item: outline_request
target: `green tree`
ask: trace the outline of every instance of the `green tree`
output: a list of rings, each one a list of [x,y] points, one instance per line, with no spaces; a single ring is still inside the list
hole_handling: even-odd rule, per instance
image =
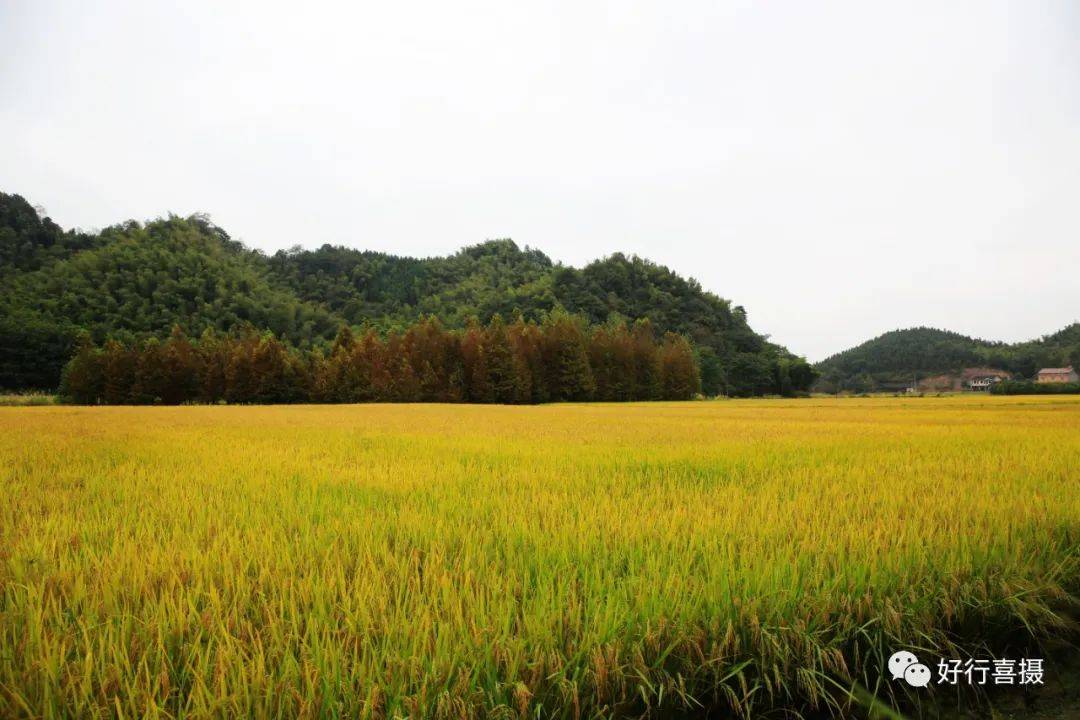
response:
[[[557,308],[546,316],[541,327],[543,339],[542,356],[546,371],[546,385],[551,401],[581,401],[590,399],[595,389],[595,385],[588,359],[587,344],[583,318],[571,315],[561,308]]]
[[[129,404],[132,400],[132,391],[135,379],[136,355],[127,347],[115,340],[108,340],[103,348],[101,361],[103,381],[102,401],[106,404],[115,405]]]
[[[194,400],[199,396],[199,378],[200,374],[199,355],[179,325],[174,325],[168,341],[164,345],[162,358],[165,381],[162,391],[161,401],[166,404],[178,404]]]
[[[483,334],[482,343],[482,352],[484,359],[485,385],[490,400],[495,403],[510,404],[522,401],[526,396],[522,380],[522,372],[506,327],[500,315],[496,314],[492,318]]]
[[[646,400],[655,400],[660,398],[663,393],[661,358],[655,338],[655,332],[651,323],[648,319],[642,319],[635,323],[632,333],[632,342],[636,391],[635,399]]]
[[[62,398],[77,404],[97,404],[104,397],[104,371],[101,352],[94,346],[88,333],[82,333],[77,342],[77,351],[64,370],[59,392]]]

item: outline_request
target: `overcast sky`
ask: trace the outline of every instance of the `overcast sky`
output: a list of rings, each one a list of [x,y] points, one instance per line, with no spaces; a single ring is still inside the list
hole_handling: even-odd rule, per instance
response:
[[[22,194],[65,227],[99,228],[125,219],[204,211],[239,240],[265,250],[330,243],[418,256],[441,255],[490,238],[510,237],[575,267],[616,251],[640,254],[699,280],[704,287],[746,307],[752,327],[814,361],[895,327],[928,325],[1010,342],[1035,337],[1080,319],[1080,2],[625,2],[382,2],[376,3],[66,2],[7,0],[0,3],[0,190]]]

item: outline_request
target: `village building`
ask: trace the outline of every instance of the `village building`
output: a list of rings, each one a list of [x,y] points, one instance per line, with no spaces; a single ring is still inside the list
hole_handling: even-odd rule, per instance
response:
[[[1009,379],[1010,375],[1007,372],[991,368],[965,368],[961,374],[963,386],[967,389],[972,391],[983,392],[988,391],[994,384]]]
[[[1073,383],[1080,382],[1080,377],[1072,366],[1058,368],[1044,368],[1038,371],[1036,378],[1036,382],[1041,383]]]
[[[994,384],[1010,378],[1010,374],[1006,371],[993,368],[981,367],[965,368],[959,372],[929,376],[919,380],[914,391],[925,392],[937,392],[988,391]]]

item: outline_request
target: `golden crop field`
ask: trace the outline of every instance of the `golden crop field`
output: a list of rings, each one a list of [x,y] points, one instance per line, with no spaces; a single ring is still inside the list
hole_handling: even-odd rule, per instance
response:
[[[987,641],[1011,632],[1054,633],[1066,619],[1060,611],[1080,587],[1080,397],[985,397],[774,400],[520,407],[419,405],[109,408],[0,407],[0,717],[582,717],[725,706],[749,715],[771,707],[843,707],[851,687],[891,701],[884,660],[895,646],[947,651],[951,643]]]

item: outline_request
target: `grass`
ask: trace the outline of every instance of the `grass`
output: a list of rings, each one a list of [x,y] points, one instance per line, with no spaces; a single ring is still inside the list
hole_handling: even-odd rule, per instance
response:
[[[848,713],[851,703],[891,705],[908,701],[884,671],[885,658],[898,647],[943,654],[1000,637],[1038,638],[1061,633],[1080,578],[1080,397],[970,397],[717,402],[515,407],[421,405],[0,409],[0,717],[591,717],[724,707],[749,717],[772,708]]]
[[[52,394],[33,392],[26,392],[24,393],[0,393],[0,407],[33,406],[38,406],[53,405],[57,404],[57,400],[56,396]]]

